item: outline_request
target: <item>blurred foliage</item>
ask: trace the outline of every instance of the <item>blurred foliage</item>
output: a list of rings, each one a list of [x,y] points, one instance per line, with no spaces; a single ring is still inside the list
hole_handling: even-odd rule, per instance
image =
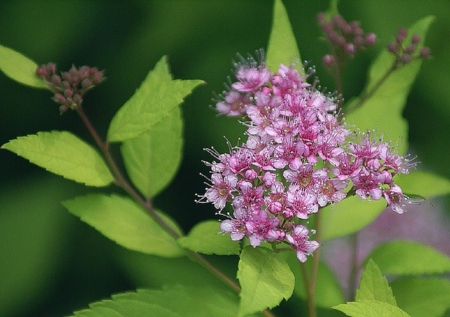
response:
[[[129,98],[161,56],[168,55],[174,78],[206,80],[207,85],[195,90],[183,107],[185,122],[185,157],[174,183],[156,199],[155,204],[177,219],[186,231],[200,220],[215,217],[211,206],[194,204],[194,193],[204,191],[203,179],[197,173],[207,171],[200,160],[210,158],[201,148],[214,146],[220,151],[226,151],[226,137],[235,145],[244,128],[234,120],[219,116],[210,108],[213,91],[220,93],[238,52],[245,55],[267,45],[272,15],[272,1],[251,0],[245,1],[173,1],[74,1],[10,1],[0,2],[0,43],[22,53],[39,63],[56,62],[60,70],[67,70],[72,64],[95,66],[106,70],[107,80],[86,97],[85,108],[101,135],[105,136],[108,123],[119,107]],[[160,286],[162,282],[145,273],[146,261],[133,262],[129,252],[121,252],[120,248],[66,212],[59,202],[85,192],[83,187],[48,173],[7,151],[0,151],[0,273],[0,316],[60,316],[117,292],[144,286]],[[365,31],[377,33],[379,43],[357,59],[346,69],[344,98],[349,98],[359,93],[363,86],[369,61],[391,40],[399,27],[408,26],[425,15],[435,15],[436,19],[429,32],[426,44],[431,48],[433,58],[424,62],[418,79],[413,88],[404,114],[410,124],[410,151],[420,158],[422,168],[450,178],[450,165],[442,164],[449,150],[450,94],[450,1],[411,0],[407,2],[399,0],[362,1],[345,0],[340,3],[340,11],[347,20],[360,20]],[[0,144],[18,136],[53,130],[70,130],[89,140],[81,122],[73,112],[59,116],[58,106],[50,100],[50,93],[22,86],[0,74]],[[319,40],[320,32],[315,20],[317,12],[327,9],[328,1],[291,1],[285,2],[304,59],[316,66],[321,85],[330,91],[334,90],[331,79],[319,63],[327,49],[325,43]],[[227,261],[225,267],[235,267],[236,261]]]

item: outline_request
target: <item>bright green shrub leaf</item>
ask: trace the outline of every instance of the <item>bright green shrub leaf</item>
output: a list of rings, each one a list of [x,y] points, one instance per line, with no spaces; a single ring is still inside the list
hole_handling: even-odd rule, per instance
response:
[[[386,208],[386,204],[385,200],[371,201],[364,200],[355,195],[347,198],[339,203],[325,207],[324,209],[320,211],[322,214],[322,224],[321,228],[322,232],[322,241],[340,237],[352,234],[360,230],[375,220],[378,216]]]
[[[0,45],[0,70],[4,72],[7,76],[16,81],[22,84],[36,88],[47,88],[45,82],[36,75],[37,64],[23,55],[9,48]]]
[[[450,193],[450,181],[446,178],[424,171],[414,171],[406,175],[402,174],[396,175],[395,181],[402,189],[404,193],[417,194],[429,198],[436,196],[446,195]]]
[[[317,280],[316,284],[315,301],[317,306],[325,308],[329,308],[339,304],[345,302],[345,298],[342,289],[333,272],[326,263],[320,261],[319,264]],[[290,253],[283,253],[285,259],[289,265],[295,277],[295,282],[294,295],[306,300],[307,296],[306,294],[304,280],[300,264],[294,252]],[[306,264],[309,270],[313,261],[307,260]]]
[[[421,60],[416,60],[396,70],[390,75],[372,95],[367,98],[362,106],[352,111],[346,115],[346,122],[353,124],[362,131],[375,129],[379,135],[382,133],[385,140],[392,140],[395,142],[402,138],[399,144],[398,150],[400,154],[404,154],[408,146],[407,138],[408,132],[407,122],[402,115],[403,110],[406,103],[406,99],[418,73],[422,62]],[[393,54],[385,50],[380,55],[373,63],[369,72],[369,80],[366,88],[361,97],[352,100],[346,109],[351,109],[359,103],[366,92],[373,88],[377,83],[391,67],[395,59]],[[409,35],[404,43],[409,43],[412,34],[419,34],[423,43],[429,26],[435,18],[430,16],[420,20],[409,29]]]
[[[385,277],[382,276],[381,272],[377,266],[371,258],[366,266],[361,278],[361,282],[357,291],[355,300],[358,302],[365,300],[374,300],[384,302],[392,305],[397,306],[396,301]]]
[[[281,0],[275,0],[274,5],[273,22],[269,39],[267,51],[267,65],[272,72],[276,72],[281,64],[282,63],[288,66],[293,62],[301,61],[300,62],[298,69],[303,78],[304,74],[303,67],[301,58],[297,43],[291,26],[287,12]]]
[[[443,278],[403,278],[395,280],[391,283],[391,286],[394,291],[399,307],[400,307],[412,316],[437,317],[443,316],[445,311],[450,308],[450,280]]]
[[[101,187],[109,185],[113,181],[113,177],[104,161],[97,151],[87,143],[71,133],[64,131],[54,131],[50,132],[38,132],[37,135],[30,135],[12,140],[0,147],[10,151],[51,172],[59,175],[71,180],[91,186]]]
[[[187,95],[197,86],[204,82],[200,80],[172,80],[165,57],[163,57],[149,73],[140,87],[130,99],[121,107],[112,120],[108,130],[107,139],[111,142],[116,142],[123,141],[137,137],[150,129],[150,128],[170,115],[171,111],[180,104]]]
[[[373,259],[377,264],[383,274],[406,275],[438,274],[450,272],[450,258],[431,247],[418,242],[406,241],[394,241],[383,244],[374,250],[368,257]]]
[[[145,197],[149,198],[155,196],[168,185],[174,177],[181,161],[183,141],[182,134],[182,125],[181,112],[178,106],[171,110],[166,118],[152,126],[148,131],[136,138],[124,141],[121,147],[122,154],[127,171],[133,183]]]
[[[220,317],[233,317],[237,315],[238,299],[236,295],[230,292],[226,292],[209,287],[196,287],[179,285],[175,285],[159,290],[139,290],[135,292],[124,293],[112,296],[112,300],[107,300],[91,304],[89,310],[84,310],[79,312],[75,312],[74,316],[79,317],[103,317],[118,316],[125,317],[148,316],[159,316],[170,317],[174,316],[187,317],[209,316]],[[105,313],[111,313],[111,315],[105,315]]]
[[[218,221],[212,220],[208,220],[196,224],[191,230],[187,236],[178,239],[179,244],[186,249],[205,254],[228,255],[235,254],[235,255],[239,254],[240,248],[240,244],[230,239],[229,235],[224,235],[220,230]]]
[[[63,204],[71,213],[77,216],[83,221],[95,228],[105,236],[123,247],[148,254],[152,254],[167,257],[174,257],[183,256],[184,252],[173,237],[167,232],[138,205],[135,202],[128,198],[115,195],[109,196],[98,194],[93,194],[64,201]],[[158,214],[174,231],[180,232],[175,223],[169,218],[159,211]]]
[[[242,289],[240,295],[241,299],[239,307],[239,316],[243,316],[277,306],[282,300],[290,298],[294,289],[295,283],[293,274],[285,260],[277,253],[265,248],[255,248],[248,246],[243,249],[240,258],[237,275]]]
[[[384,302],[372,300],[364,300],[359,302],[349,302],[345,304],[341,304],[334,307],[333,308],[340,311],[344,313],[348,316],[359,317],[406,317],[411,316],[399,308],[393,305]]]

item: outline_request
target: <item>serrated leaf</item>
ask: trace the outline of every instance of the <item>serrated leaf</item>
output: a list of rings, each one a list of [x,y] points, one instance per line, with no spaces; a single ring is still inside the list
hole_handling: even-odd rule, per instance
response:
[[[284,64],[288,66],[294,62],[300,61],[298,69],[299,73],[304,77],[304,71],[302,67],[302,62],[299,49],[291,26],[287,12],[281,0],[275,0],[274,5],[273,20],[270,37],[269,38],[267,52],[267,65],[273,73],[274,72],[278,71],[280,64]]]
[[[329,308],[339,304],[345,302],[343,291],[333,272],[326,263],[320,261],[319,264],[315,295],[315,303],[317,307]],[[306,300],[307,296],[305,287],[303,274],[298,260],[294,252],[289,253],[285,251],[283,254],[295,277],[295,282],[294,295]],[[312,261],[307,261],[306,265],[309,270],[312,263]]]
[[[93,317],[108,317],[116,315],[103,315],[106,313],[117,313],[122,317],[149,316],[166,316],[170,317],[174,316],[191,317],[205,316],[226,317],[232,317],[236,316],[238,304],[238,297],[230,292],[226,292],[210,287],[196,287],[180,285],[175,285],[159,290],[139,290],[136,292],[131,292],[113,295],[111,300],[107,300],[91,304],[89,310],[75,312],[74,316]]]
[[[450,258],[444,254],[427,245],[418,242],[406,241],[395,241],[384,243],[373,251],[368,257],[373,259],[377,264],[382,273],[386,275],[390,274],[399,275],[411,275],[434,274],[438,274],[450,272]]]
[[[165,257],[177,257],[185,255],[183,249],[177,244],[176,240],[145,212],[142,208],[129,198],[115,195],[110,196],[99,194],[92,194],[90,195],[77,197],[71,200],[67,200],[62,203],[69,211],[113,241],[126,248],[143,253],[157,255]],[[176,224],[168,217],[161,212],[157,212],[169,227],[180,233],[180,231]]]
[[[396,301],[385,277],[382,276],[381,272],[375,263],[371,258],[367,264],[361,278],[361,282],[357,291],[355,300],[358,302],[365,300],[374,300],[384,302],[392,305],[397,306]]]
[[[367,98],[362,106],[352,111],[346,115],[346,122],[353,124],[362,131],[375,129],[379,134],[383,133],[384,140],[392,140],[395,142],[402,138],[399,143],[398,152],[403,155],[408,147],[408,143],[406,138],[408,134],[408,125],[402,114],[410,90],[419,71],[422,61],[420,60],[415,60],[410,63],[403,66],[393,72],[380,86],[375,92]],[[391,67],[395,59],[393,54],[385,50],[379,56],[373,63],[370,69],[367,87],[361,96],[374,87],[377,83]],[[428,16],[420,20],[410,28],[405,42],[408,43],[412,34],[419,34],[422,40],[421,44],[425,39],[428,28],[435,17]],[[343,109],[350,109],[360,102],[362,97],[360,97],[350,101]]]
[[[28,58],[21,54],[9,48],[0,45],[0,70],[4,72],[5,75],[14,80],[20,83],[31,87],[38,88],[47,88],[45,82],[36,75],[37,64]]]
[[[321,229],[322,235],[322,241],[345,236],[357,232],[375,220],[387,206],[385,200],[371,201],[364,200],[355,195],[347,198],[339,203],[327,206],[320,211],[322,214],[322,225]]]
[[[104,161],[97,151],[90,145],[71,133],[66,131],[54,131],[50,132],[39,132],[35,135],[30,135],[12,140],[0,147],[6,149],[53,173],[57,174],[71,180],[91,186],[100,187],[109,185],[113,181],[113,177]]]
[[[395,280],[390,284],[396,296],[399,307],[400,307],[412,316],[441,317],[450,307],[450,280],[443,278],[404,278]]]
[[[155,124],[146,132],[136,138],[124,141],[121,147],[122,154],[127,172],[136,188],[147,198],[155,196],[167,186],[174,177],[181,161],[183,144],[182,131],[183,124],[179,107],[178,106],[173,109],[165,119]]]
[[[401,174],[397,175],[395,179],[395,183],[399,185],[402,189],[404,193],[411,193],[420,195],[429,198],[437,196],[446,195],[450,193],[450,181],[446,178],[440,176],[429,172],[418,170],[420,171],[414,171],[409,174]]]
[[[370,300],[364,300],[359,302],[349,302],[345,304],[341,304],[334,307],[333,308],[340,311],[344,313],[348,316],[359,317],[406,317],[410,316],[404,311],[397,307],[387,303],[378,301]]]
[[[118,142],[128,140],[139,136],[147,131],[154,125],[168,117],[173,109],[183,102],[183,99],[197,86],[204,82],[200,80],[172,80],[168,65],[164,56],[149,73],[139,89],[135,93],[119,110],[113,118],[108,129],[107,138],[109,142]]]
[[[205,254],[228,255],[235,254],[235,255],[239,254],[240,248],[240,244],[230,239],[229,235],[222,234],[219,227],[219,222],[214,220],[208,220],[196,224],[191,230],[187,236],[178,239],[178,243],[183,247],[192,251]]]
[[[239,307],[239,316],[244,316],[270,308],[277,306],[282,300],[290,298],[294,289],[295,283],[293,274],[285,260],[277,253],[265,248],[255,248],[248,246],[243,249],[240,258],[237,276],[242,288],[240,295],[241,299]]]

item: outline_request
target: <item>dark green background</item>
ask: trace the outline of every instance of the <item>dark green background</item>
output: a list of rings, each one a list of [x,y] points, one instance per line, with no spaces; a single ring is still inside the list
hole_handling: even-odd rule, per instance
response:
[[[2,1],[0,5],[0,44],[15,49],[39,63],[56,62],[60,70],[67,70],[72,64],[96,66],[106,70],[107,81],[88,94],[84,108],[103,136],[114,113],[132,94],[161,55],[167,55],[175,78],[205,80],[208,85],[197,88],[183,106],[185,121],[185,158],[175,182],[155,201],[156,205],[176,218],[187,231],[198,220],[215,217],[212,206],[194,204],[195,192],[202,193],[204,186],[200,172],[207,172],[201,161],[211,159],[201,148],[213,146],[222,151],[226,150],[225,135],[234,145],[244,129],[234,120],[219,116],[210,108],[213,90],[220,94],[238,51],[244,55],[266,46],[271,23],[272,1],[36,1]],[[149,285],[159,286],[162,282],[145,276],[145,258],[130,262],[134,255],[126,252],[72,216],[60,205],[60,201],[87,192],[84,187],[48,173],[7,151],[0,151],[0,316],[62,316],[113,293]],[[436,15],[436,20],[430,29],[426,43],[431,49],[433,58],[424,63],[408,100],[405,115],[409,121],[411,151],[418,155],[422,168],[450,177],[448,124],[450,116],[450,1],[405,0],[364,1],[341,1],[340,10],[347,20],[360,20],[365,31],[375,32],[378,37],[377,45],[355,60],[346,71],[344,97],[349,98],[362,89],[369,61],[391,40],[399,27],[408,26],[425,15]],[[30,89],[14,82],[0,74],[0,144],[13,138],[42,131],[67,129],[90,139],[74,112],[61,116],[47,91]],[[334,87],[328,75],[320,65],[320,60],[327,50],[325,43],[318,40],[320,33],[315,21],[316,13],[327,8],[328,1],[285,1],[303,58],[315,65],[322,85],[332,91]]]

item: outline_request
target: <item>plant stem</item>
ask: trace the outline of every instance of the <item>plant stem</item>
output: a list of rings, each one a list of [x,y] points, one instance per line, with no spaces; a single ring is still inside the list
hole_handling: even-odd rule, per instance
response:
[[[348,300],[351,301],[354,299],[356,290],[355,289],[356,285],[356,281],[358,269],[358,260],[357,255],[358,247],[358,235],[359,234],[355,233],[354,234],[350,236],[350,245],[351,251],[350,268],[351,268],[349,277],[348,282],[349,291],[348,292]]]

